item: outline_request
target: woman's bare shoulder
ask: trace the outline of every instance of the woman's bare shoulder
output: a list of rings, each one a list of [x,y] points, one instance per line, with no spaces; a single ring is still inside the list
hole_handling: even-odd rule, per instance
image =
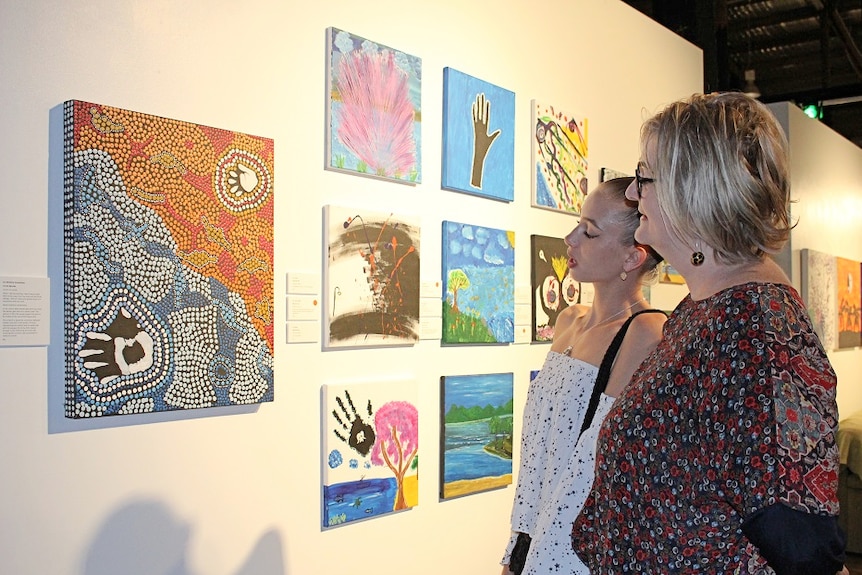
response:
[[[575,304],[568,307],[561,312],[556,321],[555,328],[558,329],[563,329],[585,315],[589,309],[589,307],[581,304]]]
[[[639,339],[645,339],[657,341],[661,338],[663,327],[668,318],[665,313],[650,312],[652,313],[642,313],[635,318],[630,326],[629,331]]]

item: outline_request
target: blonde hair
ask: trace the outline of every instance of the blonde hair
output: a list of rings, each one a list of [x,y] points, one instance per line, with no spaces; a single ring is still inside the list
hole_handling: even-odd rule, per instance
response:
[[[596,195],[604,195],[619,203],[620,207],[613,220],[621,226],[620,241],[625,246],[637,245],[645,249],[646,257],[640,268],[639,273],[645,283],[651,283],[657,276],[657,267],[663,258],[650,246],[638,243],[634,238],[635,232],[640,224],[640,215],[637,202],[630,200],[626,197],[626,190],[633,181],[634,177],[619,177],[602,182],[590,193]]]
[[[778,251],[788,239],[792,227],[789,214],[789,164],[786,138],[776,119],[765,105],[741,93],[697,94],[671,105],[643,124],[641,136],[643,158],[649,145],[654,145],[650,159],[658,201],[667,222],[680,239],[689,244],[702,240],[715,250],[716,259],[728,263],[744,263]]]

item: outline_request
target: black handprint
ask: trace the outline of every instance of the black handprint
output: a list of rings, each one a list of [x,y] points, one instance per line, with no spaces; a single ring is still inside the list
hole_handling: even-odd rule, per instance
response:
[[[105,384],[118,377],[146,371],[153,365],[153,338],[144,331],[136,319],[125,308],[121,308],[112,322],[103,332],[87,331],[85,343],[77,355],[82,358],[84,367],[94,372],[101,383]]]
[[[332,414],[341,426],[341,432],[338,428],[334,430],[335,435],[364,457],[369,453],[376,439],[376,435],[373,427],[365,422],[357,412],[349,393],[345,389],[345,398],[350,408],[350,412],[340,397],[336,397],[336,401],[341,409],[341,415],[334,408]],[[372,417],[372,407],[370,399],[367,404],[368,417]]]
[[[484,93],[477,94],[476,102],[472,106],[472,113],[474,128],[474,146],[472,170],[471,186],[481,189],[484,168],[484,164],[488,151],[494,141],[501,133],[499,129],[488,135],[488,126],[490,118],[490,101],[486,100]]]

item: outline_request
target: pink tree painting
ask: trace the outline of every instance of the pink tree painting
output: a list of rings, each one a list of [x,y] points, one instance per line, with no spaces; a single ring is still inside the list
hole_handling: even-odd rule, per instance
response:
[[[346,171],[409,183],[419,183],[420,80],[421,60],[334,28],[329,28],[330,59],[328,79],[329,87],[327,168]]]
[[[382,406],[375,414],[375,427],[377,434],[377,439],[372,449],[371,458],[372,463],[378,465],[387,465],[396,477],[397,489],[393,511],[407,508],[404,491],[404,477],[411,468],[418,449],[418,412],[415,406],[405,401],[392,401]]]
[[[418,505],[418,386],[415,380],[392,379],[383,381],[323,384],[322,443],[323,498],[322,525],[326,529],[406,510]]]

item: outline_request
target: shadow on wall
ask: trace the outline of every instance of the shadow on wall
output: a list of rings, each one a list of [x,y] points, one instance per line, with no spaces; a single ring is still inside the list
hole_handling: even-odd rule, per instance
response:
[[[184,575],[197,575],[187,566],[187,551],[191,528],[161,503],[153,501],[140,501],[128,505],[113,513],[99,529],[85,558],[82,575]],[[273,529],[263,535],[242,566],[236,571],[234,575],[285,575],[282,545],[278,535]]]

